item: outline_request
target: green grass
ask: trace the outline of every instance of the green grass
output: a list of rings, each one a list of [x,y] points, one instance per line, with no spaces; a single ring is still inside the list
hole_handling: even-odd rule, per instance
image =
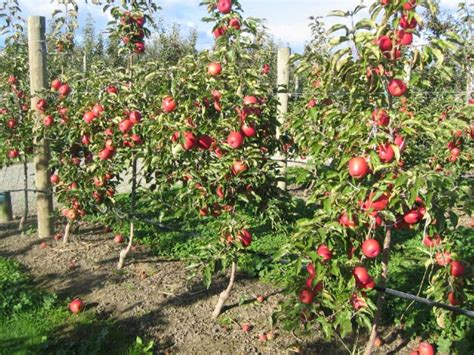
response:
[[[139,354],[148,353],[153,344],[144,344],[139,340],[124,336],[112,321],[98,321],[92,311],[87,311],[79,315],[72,315],[67,308],[67,301],[60,300],[53,294],[39,290],[31,286],[31,280],[19,264],[8,259],[0,258],[0,354],[92,354],[98,354],[108,352],[128,354]]]

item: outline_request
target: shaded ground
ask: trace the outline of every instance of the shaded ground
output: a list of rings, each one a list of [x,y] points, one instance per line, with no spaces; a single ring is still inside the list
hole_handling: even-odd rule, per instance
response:
[[[183,353],[188,354],[211,353],[263,353],[268,354],[293,353],[342,354],[347,353],[341,342],[327,343],[315,332],[308,336],[297,336],[277,328],[272,328],[271,317],[278,303],[284,296],[279,290],[239,273],[229,305],[218,321],[211,320],[210,316],[220,291],[225,288],[227,280],[222,275],[216,279],[208,291],[199,280],[189,278],[190,274],[184,263],[177,261],[167,261],[153,255],[142,247],[137,247],[131,254],[123,271],[115,269],[120,246],[113,243],[113,234],[105,234],[101,227],[82,227],[79,234],[68,245],[52,240],[48,241],[48,248],[42,250],[33,232],[22,235],[0,229],[0,256],[16,259],[27,267],[38,287],[48,289],[67,299],[80,296],[86,303],[89,310],[93,310],[100,319],[114,319],[121,332],[132,338],[138,335],[147,340],[155,340],[155,353]],[[379,349],[379,353],[404,353],[399,349],[406,345],[395,332],[389,344]],[[272,334],[274,339],[264,342],[258,341],[261,333]],[[248,334],[241,330],[242,323],[250,323],[253,328]],[[262,304],[255,300],[257,295],[265,295],[265,300]]]

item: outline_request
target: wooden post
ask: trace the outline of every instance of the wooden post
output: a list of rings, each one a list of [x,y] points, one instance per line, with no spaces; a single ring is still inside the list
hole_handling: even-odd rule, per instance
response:
[[[12,221],[12,211],[11,196],[10,192],[0,192],[0,223],[7,223],[11,221]]]
[[[278,100],[279,101],[278,112],[278,119],[281,126],[284,123],[285,117],[288,111],[288,104],[289,68],[290,48],[278,48],[277,72]],[[287,154],[284,152],[279,152],[276,159],[281,160],[280,165],[280,174],[283,180],[278,183],[278,187],[283,190],[286,190],[286,186]],[[280,128],[277,131],[277,139],[280,139],[281,133]]]
[[[53,234],[52,215],[52,200],[49,173],[49,145],[45,137],[38,135],[34,135],[34,142],[35,185],[38,191],[36,195],[36,202],[38,221],[38,238],[49,238]],[[31,98],[31,107],[35,108],[39,98],[36,93],[47,88],[47,70],[45,32],[46,24],[44,17],[32,16],[28,18],[28,45],[29,57]],[[41,112],[36,112],[35,122],[36,132],[40,132],[39,127],[42,121]]]

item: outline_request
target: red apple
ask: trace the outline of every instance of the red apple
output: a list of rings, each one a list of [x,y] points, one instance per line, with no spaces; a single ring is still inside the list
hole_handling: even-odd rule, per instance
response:
[[[232,1],[230,0],[218,0],[217,5],[217,9],[220,13],[224,14],[228,14],[231,10],[232,5]]]
[[[390,118],[388,114],[385,110],[381,109],[375,109],[372,114],[372,116],[373,120],[377,127],[378,126],[388,126],[390,122]]]
[[[238,160],[235,160],[231,168],[233,175],[238,175],[248,170],[248,167],[246,163],[242,161]]]
[[[353,178],[357,179],[361,179],[365,177],[368,173],[369,172],[369,168],[367,163],[365,159],[361,157],[354,157],[356,158],[352,158],[349,162],[349,173]]]
[[[114,243],[118,244],[122,244],[124,241],[124,237],[122,235],[118,234],[114,236]]]
[[[198,141],[194,133],[187,131],[189,132],[184,132],[183,137],[184,135],[184,140],[183,147],[184,149],[189,151],[196,147]]]
[[[353,274],[356,281],[363,285],[368,283],[371,279],[371,278],[367,271],[365,267],[359,266],[358,266],[353,269]]]
[[[393,47],[392,40],[387,36],[382,36],[378,38],[377,42],[379,47],[382,52],[389,52],[391,51]]]
[[[231,148],[236,149],[240,148],[242,145],[244,141],[244,135],[240,132],[234,131],[229,134],[227,139],[227,143]]]
[[[87,111],[83,116],[83,120],[88,124],[90,124],[96,117],[95,113],[92,111]]]
[[[238,18],[232,18],[229,22],[229,26],[235,29],[236,30],[240,30],[241,26],[240,21]]]
[[[222,72],[222,68],[221,64],[217,62],[213,62],[208,65],[208,74],[212,76],[216,76],[220,74]]]
[[[77,298],[75,299],[69,303],[69,307],[70,311],[74,314],[77,314],[83,311],[85,306],[83,301],[81,299]]]
[[[53,116],[49,115],[48,115],[43,118],[43,124],[47,127],[49,127],[53,125],[54,124],[54,120]]]
[[[111,85],[110,85],[106,88],[106,92],[109,94],[118,94],[118,90],[115,86]]]
[[[443,266],[447,266],[452,261],[451,258],[451,253],[449,252],[437,252],[435,255],[435,259],[438,265]]]
[[[243,134],[247,137],[251,137],[255,136],[256,132],[256,126],[255,122],[251,122],[249,123],[245,123],[241,126],[241,130]]]
[[[115,152],[115,150],[105,148],[101,151],[99,153],[99,159],[102,160],[106,160],[111,159]]]
[[[86,134],[84,134],[81,139],[82,144],[87,146],[88,145],[91,143],[90,135]]]
[[[17,121],[15,119],[11,119],[7,121],[7,127],[10,129],[15,129],[17,126]]]
[[[347,227],[352,228],[357,226],[357,218],[354,216],[352,217],[352,221],[346,213],[343,213],[339,218],[339,224],[345,227]]]
[[[388,91],[392,96],[399,97],[405,94],[407,90],[407,88],[405,84],[402,80],[398,79],[393,79],[389,82],[388,87]]]
[[[299,295],[299,299],[301,303],[309,305],[310,304],[313,302],[315,296],[315,292],[311,290],[307,289],[302,289],[304,290],[301,290]]]
[[[42,99],[40,99],[36,104],[36,109],[41,112],[44,112],[47,107],[47,103],[46,100]]]
[[[394,143],[399,147],[399,151],[401,152],[404,151],[404,150],[406,146],[405,138],[402,136],[398,134],[396,136],[395,134]]]
[[[13,159],[17,158],[18,157],[20,153],[18,149],[10,149],[7,154],[8,158]]]
[[[126,133],[130,131],[132,129],[133,125],[133,123],[128,119],[123,119],[119,124],[119,129],[122,133]]]
[[[408,11],[412,10],[416,7],[417,3],[417,0],[404,0],[403,5],[403,9]]]
[[[244,229],[243,228],[239,234],[238,233],[238,238],[240,241],[243,247],[245,248],[249,246],[251,246],[250,245],[252,241],[252,236],[248,230]]]
[[[460,302],[458,300],[455,296],[454,291],[453,293],[452,291],[448,293],[448,300],[451,305],[455,306],[459,305]]]
[[[258,99],[254,96],[245,96],[243,100],[243,104],[246,106],[255,105],[258,103]]]
[[[173,97],[171,96],[167,96],[163,98],[162,103],[162,108],[163,112],[168,113],[170,113],[174,111],[177,105]]]
[[[418,351],[419,355],[434,355],[435,353],[434,348],[430,343],[426,342],[420,342],[418,349]]]
[[[71,90],[70,86],[67,84],[62,84],[58,90],[58,92],[62,97],[66,97],[70,94]]]
[[[206,150],[210,149],[211,146],[213,141],[211,137],[207,135],[204,135],[200,136],[197,143],[199,148]]]
[[[94,104],[92,111],[95,116],[98,117],[104,112],[104,106],[100,104],[96,104],[95,106]]]
[[[131,111],[128,116],[130,121],[133,124],[137,124],[141,122],[142,116],[140,112],[138,111]]]
[[[56,79],[51,82],[51,89],[55,91],[58,91],[61,86],[62,86],[62,82],[58,79]]]
[[[320,245],[317,249],[317,254],[323,259],[323,263],[328,261],[332,259],[332,253],[328,246],[323,244],[324,245]]]
[[[53,174],[52,176],[51,174],[50,180],[51,184],[56,185],[60,182],[60,179],[58,175],[57,174]]]
[[[397,34],[399,41],[400,44],[406,46],[411,45],[413,41],[413,34],[405,31],[406,30],[399,30]]]
[[[404,29],[412,29],[416,28],[417,24],[417,21],[413,16],[410,21],[408,14],[403,14],[400,20],[400,27],[402,27]]]
[[[451,264],[451,268],[450,272],[452,276],[456,277],[460,277],[464,275],[465,270],[464,266],[461,262],[457,261],[452,261]]]
[[[391,162],[394,158],[395,153],[394,152],[392,146],[388,143],[387,143],[383,145],[379,145],[377,149],[378,155],[381,161],[385,163],[387,163]]]
[[[363,242],[362,247],[362,251],[365,256],[369,258],[373,258],[377,257],[380,253],[381,249],[380,245],[377,240],[373,239],[368,239]]]

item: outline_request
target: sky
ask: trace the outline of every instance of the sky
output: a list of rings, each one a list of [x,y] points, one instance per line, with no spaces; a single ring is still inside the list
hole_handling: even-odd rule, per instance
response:
[[[261,18],[266,20],[266,26],[277,42],[282,45],[289,45],[294,52],[301,52],[306,41],[310,39],[309,21],[308,16],[326,16],[331,10],[350,10],[362,2],[359,0],[240,0],[244,11],[244,16]],[[200,0],[157,0],[156,2],[162,9],[158,14],[166,24],[178,23],[182,28],[184,34],[188,32],[192,27],[198,31],[198,49],[210,48],[213,41],[210,25],[202,22],[201,18],[206,15],[206,8],[199,6]],[[53,10],[58,6],[56,0],[52,5],[51,0],[20,0],[20,5],[26,15],[38,15],[50,18]],[[89,4],[85,4],[85,0],[78,0],[80,7],[80,22],[83,24],[88,14],[92,15],[97,30],[103,30],[109,18],[107,14],[102,14],[102,7]],[[455,12],[457,8],[458,0],[441,0],[442,9]],[[325,22],[329,26],[336,21],[340,21],[340,18],[328,18]],[[370,5],[374,0],[362,0],[366,5]],[[473,3],[474,0],[466,0]],[[80,40],[80,35],[76,37]]]

